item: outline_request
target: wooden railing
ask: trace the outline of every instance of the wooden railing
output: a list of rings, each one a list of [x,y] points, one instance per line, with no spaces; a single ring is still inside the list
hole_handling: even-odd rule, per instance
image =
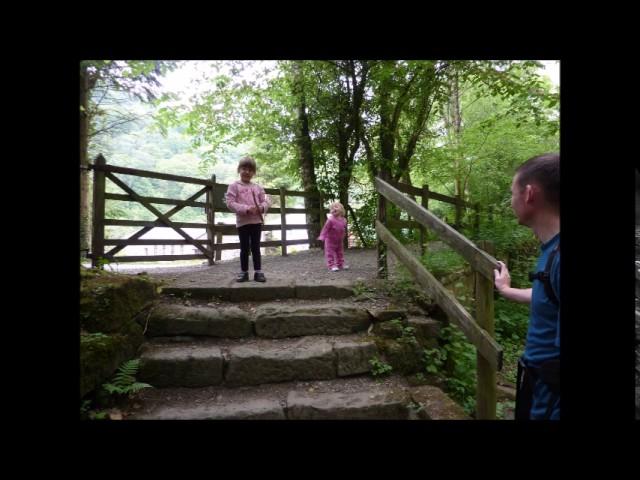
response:
[[[462,218],[462,209],[466,208],[474,210],[474,220],[473,227],[476,232],[478,231],[480,222],[480,208],[479,204],[466,202],[458,198],[445,195],[430,190],[427,184],[421,187],[417,187],[386,179],[388,183],[399,191],[415,197],[420,197],[422,206],[426,209],[429,209],[429,200],[434,200],[454,205],[456,209],[456,219]],[[418,222],[407,220],[399,220],[388,218],[386,225],[390,228],[418,228],[420,232],[420,243],[421,253],[425,254],[426,238],[426,228]]]
[[[496,419],[496,372],[502,369],[503,350],[493,337],[494,333],[494,306],[493,293],[494,275],[493,270],[499,268],[496,259],[479,248],[454,229],[443,222],[427,209],[406,196],[397,188],[381,178],[376,178],[375,187],[379,194],[376,227],[378,238],[378,271],[379,277],[385,278],[388,270],[386,252],[388,246],[398,259],[411,273],[417,281],[447,314],[449,319],[459,327],[468,339],[477,349],[477,378],[476,419]],[[442,240],[469,262],[475,274],[475,300],[476,320],[457,300],[390,232],[386,225],[386,204],[388,200],[411,215],[419,224],[436,232]]]
[[[240,249],[240,243],[222,243],[222,235],[238,235],[235,224],[215,223],[215,213],[230,212],[224,201],[224,195],[229,185],[217,183],[214,175],[208,180],[108,165],[102,155],[98,155],[90,169],[94,171],[93,194],[93,230],[91,258],[93,267],[98,266],[104,261],[126,262],[207,259],[210,265],[221,258],[221,250]],[[299,191],[265,188],[265,193],[278,196],[280,200],[279,210],[281,223],[261,226],[263,231],[281,231],[281,240],[260,242],[262,247],[281,247],[283,256],[287,255],[287,246],[312,243],[309,239],[286,240],[287,230],[308,229],[310,224],[286,224],[286,213],[315,213],[320,210],[320,222],[318,228],[323,228],[325,214],[329,211],[324,208],[322,195]],[[185,200],[141,196],[114,174],[120,174],[159,179],[203,186],[197,192]],[[105,218],[105,206],[106,200],[138,202],[158,218],[154,221],[109,219]],[[200,253],[185,255],[162,255],[114,256],[128,245],[190,245],[196,248]],[[170,218],[185,207],[203,208],[207,217],[203,223],[181,222],[173,222]],[[105,239],[105,226],[123,226],[144,227],[126,239]],[[320,209],[286,208],[287,197],[314,197],[319,199]],[[145,234],[155,227],[168,227],[173,229],[184,239],[139,239]],[[207,239],[194,239],[182,229],[187,228],[206,229]],[[123,190],[123,194],[107,193],[105,187],[107,178]],[[175,207],[163,214],[151,204],[175,205]],[[196,200],[205,195],[205,202]],[[114,246],[106,252],[105,246]]]

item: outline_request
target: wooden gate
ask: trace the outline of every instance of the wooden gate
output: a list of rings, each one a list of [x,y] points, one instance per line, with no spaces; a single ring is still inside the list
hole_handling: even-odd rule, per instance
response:
[[[224,195],[229,185],[217,183],[215,175],[209,180],[160,173],[108,165],[102,155],[98,155],[90,169],[94,171],[93,194],[93,227],[92,250],[89,256],[94,267],[102,265],[106,262],[171,261],[178,260],[207,259],[210,266],[220,259],[222,250],[239,249],[240,243],[222,243],[222,235],[238,235],[235,224],[215,223],[215,212],[230,212],[224,201]],[[179,199],[148,197],[141,196],[119,178],[115,174],[130,175],[198,185],[203,186],[197,192],[185,200]],[[265,188],[265,193],[278,196],[280,200],[280,224],[263,225],[262,231],[281,230],[281,240],[260,242],[262,247],[281,247],[283,256],[287,254],[287,246],[310,243],[309,239],[287,240],[287,230],[308,229],[310,224],[286,224],[286,213],[311,213],[312,210],[301,208],[286,208],[287,197],[314,197],[314,193]],[[138,202],[157,217],[155,221],[111,219],[105,218],[105,206],[106,200]],[[187,255],[161,255],[115,256],[128,245],[193,245],[200,253]],[[170,218],[186,207],[194,207],[203,208],[207,219],[202,223],[174,222]],[[125,226],[144,227],[126,239],[105,239],[105,226]],[[183,239],[144,239],[140,238],[155,227],[169,227],[176,231]],[[207,239],[195,239],[185,232],[184,228],[198,228],[206,230]],[[107,193],[105,188],[107,178],[123,190],[123,194]],[[320,220],[319,229],[324,225],[324,214],[329,211],[324,208],[322,194],[316,194],[315,198],[319,199]],[[151,204],[176,205],[164,214]],[[205,201],[197,201],[204,195]],[[107,245],[114,247],[106,250]]]

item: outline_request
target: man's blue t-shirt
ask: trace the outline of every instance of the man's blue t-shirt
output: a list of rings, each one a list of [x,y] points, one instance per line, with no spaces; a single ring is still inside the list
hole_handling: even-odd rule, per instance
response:
[[[535,280],[532,286],[532,297],[527,337],[524,357],[527,363],[535,367],[539,367],[546,360],[559,357],[560,353],[560,309],[547,296],[543,282]],[[560,233],[541,246],[542,253],[538,259],[535,272],[544,271],[549,256],[560,240]],[[560,298],[560,251],[557,251],[550,270],[550,278],[553,291],[558,299]]]
[[[524,355],[525,363],[534,367],[538,367],[547,360],[560,357],[560,308],[553,303],[546,294],[543,282],[535,280],[532,286],[532,297],[527,340]],[[553,395],[547,386],[543,382],[537,381],[534,387],[532,405],[530,413],[530,419],[543,419],[560,420],[560,397]],[[558,234],[541,246],[542,253],[539,258],[536,267],[536,272],[544,270],[549,256],[560,240],[560,234]],[[551,286],[557,298],[560,299],[560,251],[557,251],[550,270]]]

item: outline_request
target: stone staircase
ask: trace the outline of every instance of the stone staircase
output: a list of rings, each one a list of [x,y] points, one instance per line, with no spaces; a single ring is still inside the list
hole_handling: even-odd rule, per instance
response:
[[[404,317],[404,322],[414,326],[417,336],[426,342],[437,334],[439,321],[424,317],[409,318],[404,311],[369,308],[352,300],[353,288],[344,284],[294,286],[290,288],[248,282],[227,287],[164,289],[162,301],[138,320],[145,330],[138,380],[149,383],[156,388],[144,390],[128,419],[152,420],[169,419],[468,419],[462,409],[438,388],[430,385],[410,386],[405,377],[394,375],[382,379],[372,378],[370,360],[375,357],[383,358],[373,334],[377,331],[392,330],[392,318]]]

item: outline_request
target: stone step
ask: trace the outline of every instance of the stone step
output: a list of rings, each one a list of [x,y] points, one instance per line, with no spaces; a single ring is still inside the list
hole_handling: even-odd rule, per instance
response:
[[[377,354],[376,345],[365,335],[352,334],[339,336],[320,336],[273,340],[256,338],[236,340],[203,338],[199,340],[188,340],[182,343],[162,341],[148,342],[143,346],[138,379],[157,387],[180,386],[226,385],[231,386],[284,382],[295,380],[307,380],[326,379],[368,373],[372,367],[368,361]]]
[[[218,285],[214,287],[191,287],[187,286],[173,287],[165,287],[161,290],[163,295],[172,295],[180,297],[200,298],[205,299],[217,298],[222,300],[234,302],[251,301],[263,301],[292,298],[307,299],[336,298],[345,298],[353,295],[353,286],[352,282],[337,280],[329,284],[319,284],[302,280],[279,280],[269,281],[265,283],[249,282],[238,283],[233,280],[229,280],[222,285]]]
[[[252,318],[248,313],[235,306],[219,308],[188,306],[177,304],[159,304],[154,307],[146,318],[139,318],[139,323],[146,328],[146,335],[151,337],[160,336],[204,336],[234,338],[252,336],[254,332]]]
[[[273,304],[269,303],[258,307],[255,312],[255,332],[257,336],[272,338],[278,338],[311,335],[332,335],[347,334],[365,330],[371,325],[371,318],[368,311],[364,308],[354,306],[322,304],[293,305],[295,306]]]
[[[469,419],[458,405],[439,389],[431,386],[410,387],[402,377],[391,376],[380,380],[364,377],[305,382],[293,382],[232,388],[223,387],[151,389],[145,390],[139,396],[140,407],[126,417],[132,420],[247,420],[254,419],[277,420],[359,420],[456,419]]]
[[[237,338],[255,336],[270,338],[280,338],[313,335],[333,335],[348,334],[365,330],[370,326],[372,319],[367,309],[346,304],[326,303],[310,303],[287,305],[276,302],[270,302],[257,307],[251,313],[234,306],[186,306],[178,304],[157,304],[149,314],[138,319],[140,325],[145,327],[147,337],[188,336],[202,336],[226,338]]]

